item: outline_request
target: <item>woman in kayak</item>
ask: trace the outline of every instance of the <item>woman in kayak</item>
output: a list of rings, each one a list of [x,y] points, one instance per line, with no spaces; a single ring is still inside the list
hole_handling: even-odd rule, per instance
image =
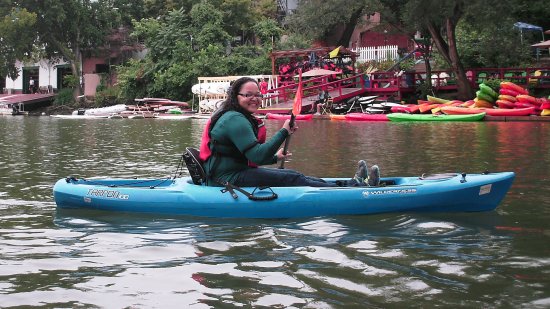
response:
[[[203,132],[200,150],[200,156],[204,163],[204,168],[208,178],[208,185],[218,185],[222,183],[229,182],[237,186],[248,187],[271,186],[305,186],[322,187],[370,185],[375,186],[379,184],[379,170],[377,166],[372,166],[369,174],[366,162],[360,159],[354,179],[338,184],[327,182],[322,179],[304,175],[294,170],[259,167],[261,165],[270,165],[291,157],[290,153],[284,154],[281,146],[287,137],[296,131],[296,127],[290,127],[290,120],[286,120],[281,129],[274,134],[270,139],[266,139],[266,132],[263,122],[252,115],[261,107],[262,98],[257,81],[251,78],[243,77],[233,82],[228,92],[228,97],[222,104],[221,108],[212,115]]]

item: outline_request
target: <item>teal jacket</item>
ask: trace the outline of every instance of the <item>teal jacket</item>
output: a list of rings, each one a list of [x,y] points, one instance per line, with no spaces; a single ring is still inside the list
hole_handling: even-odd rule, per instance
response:
[[[258,143],[257,137],[254,133],[252,125],[243,114],[235,111],[228,111],[223,114],[215,124],[210,133],[212,155],[204,163],[205,173],[213,178],[223,181],[234,182],[240,172],[253,167],[248,166],[248,160],[258,165],[267,165],[277,163],[276,153],[289,134],[286,129],[281,129],[272,137],[262,144]],[[210,181],[208,185],[217,185]]]

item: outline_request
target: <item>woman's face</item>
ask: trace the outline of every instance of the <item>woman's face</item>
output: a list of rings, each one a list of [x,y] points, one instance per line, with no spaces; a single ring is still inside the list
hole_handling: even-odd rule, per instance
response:
[[[259,90],[258,85],[254,82],[250,81],[243,84],[237,96],[238,102],[241,107],[250,113],[255,113],[261,105],[262,101],[262,95]]]

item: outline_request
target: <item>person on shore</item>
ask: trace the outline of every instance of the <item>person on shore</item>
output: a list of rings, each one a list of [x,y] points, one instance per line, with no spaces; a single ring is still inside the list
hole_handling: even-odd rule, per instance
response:
[[[31,77],[30,76],[29,85],[29,92],[30,94],[34,94],[35,92],[35,82],[33,78]]]
[[[294,170],[260,167],[258,165],[271,165],[290,157],[291,153],[284,154],[281,146],[287,138],[296,131],[297,127],[290,127],[290,120],[286,120],[281,128],[270,139],[266,139],[266,131],[262,121],[253,116],[260,106],[262,98],[257,81],[251,78],[243,77],[233,82],[228,92],[227,98],[209,120],[204,129],[200,149],[200,157],[204,163],[203,166],[207,176],[207,185],[216,186],[228,182],[238,186],[248,187],[271,186],[304,186],[323,187],[379,185],[379,170],[376,165],[371,168],[371,178],[369,178],[367,165],[364,160],[359,161],[357,171],[353,179],[338,184],[314,177],[304,175]]]
[[[268,91],[268,85],[267,78],[263,78],[259,85],[260,91],[260,93],[265,97]]]

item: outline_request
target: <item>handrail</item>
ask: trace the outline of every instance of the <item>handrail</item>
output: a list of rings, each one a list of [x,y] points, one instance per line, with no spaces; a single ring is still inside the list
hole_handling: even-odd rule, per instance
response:
[[[311,78],[305,81],[306,86],[303,88],[304,94],[303,98],[310,98],[318,94],[320,89],[333,91],[338,90],[337,95],[342,97],[343,93],[341,89],[351,87],[359,88],[364,91],[374,92],[413,91],[417,85],[426,79],[426,71],[408,72],[404,72],[402,75],[395,72],[382,72],[378,71],[367,76],[364,74],[360,74],[328,82],[328,76],[323,76]],[[471,68],[465,69],[468,79],[472,87],[476,87],[485,80],[492,78],[507,79],[521,86],[531,86],[537,88],[550,88],[550,67],[536,67],[532,68]],[[436,90],[444,89],[447,90],[452,90],[457,88],[456,79],[453,72],[449,70],[433,70],[430,77],[433,85]],[[266,98],[273,99],[275,98],[285,103],[294,97],[297,87],[297,83],[292,82],[268,91]],[[537,71],[544,72],[539,76],[534,76]],[[368,88],[365,84],[369,84]]]

